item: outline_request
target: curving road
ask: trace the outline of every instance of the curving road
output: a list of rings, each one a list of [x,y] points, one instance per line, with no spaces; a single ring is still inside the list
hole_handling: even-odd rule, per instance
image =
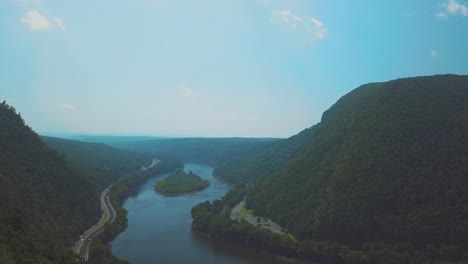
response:
[[[80,240],[75,244],[74,251],[77,254],[84,260],[87,261],[89,258],[89,247],[91,243],[92,239],[93,239],[103,231],[104,225],[108,222],[112,223],[116,217],[116,213],[112,205],[109,200],[109,195],[110,187],[103,190],[100,197],[101,209],[103,212],[101,218],[97,224],[93,226],[85,232],[80,236]]]

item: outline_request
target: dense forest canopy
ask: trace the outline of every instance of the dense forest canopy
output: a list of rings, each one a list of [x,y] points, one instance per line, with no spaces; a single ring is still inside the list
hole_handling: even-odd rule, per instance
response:
[[[117,143],[115,146],[120,148],[142,152],[175,156],[182,158],[186,162],[198,162],[217,166],[218,165],[233,162],[237,162],[246,157],[252,156],[268,148],[271,144],[280,139],[268,138],[178,138],[176,139],[161,138],[141,141],[131,141],[125,144]]]
[[[239,182],[250,182],[242,175],[254,175],[258,172],[268,175],[264,181],[257,181],[247,196],[247,206],[258,214],[271,218],[287,228],[301,240],[340,242],[355,249],[374,250],[378,252],[416,252],[449,261],[466,259],[468,250],[468,168],[468,83],[468,76],[439,75],[434,76],[400,79],[382,83],[365,84],[344,96],[324,114],[320,123],[310,128],[307,148],[288,164],[276,171],[262,168],[264,160],[277,159],[278,153],[273,153],[268,156],[243,161],[236,166],[217,168],[218,174],[229,179],[241,175]],[[285,151],[294,147],[284,144]],[[282,152],[280,147],[276,152]]]
[[[287,166],[289,162],[293,160],[303,153],[309,146],[314,138],[314,134],[316,129],[313,127],[304,130],[296,135],[284,140],[280,140],[273,142],[262,149],[250,155],[241,155],[236,159],[232,159],[221,163],[215,168],[214,173],[217,176],[231,183],[241,184],[246,183],[253,183],[264,180],[273,174]]]
[[[179,169],[168,176],[162,180],[156,182],[155,187],[156,191],[165,195],[172,195],[190,192],[197,191],[202,189],[208,187],[210,183],[208,180],[203,180],[199,175],[193,174],[191,170],[189,173],[184,172],[183,169]]]
[[[105,144],[99,143],[84,142],[80,141],[58,138],[41,136],[41,139],[51,148],[65,154],[66,160],[76,167],[85,171],[89,175],[103,188],[127,174],[139,170],[143,164],[149,164],[154,155],[146,153],[139,153],[115,148]]]
[[[74,241],[80,233],[95,222],[99,214],[98,189],[87,177],[68,166],[63,156],[48,148],[32,130],[24,122],[14,108],[3,102],[0,107],[0,263],[71,263],[75,259],[71,249]]]

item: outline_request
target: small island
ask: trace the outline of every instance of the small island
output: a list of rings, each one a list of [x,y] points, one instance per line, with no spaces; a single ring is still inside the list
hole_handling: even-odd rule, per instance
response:
[[[210,183],[208,180],[203,180],[199,175],[193,174],[191,170],[188,174],[181,169],[168,176],[164,179],[156,183],[155,187],[155,191],[164,195],[174,195],[191,192],[197,191],[202,189],[208,187]]]

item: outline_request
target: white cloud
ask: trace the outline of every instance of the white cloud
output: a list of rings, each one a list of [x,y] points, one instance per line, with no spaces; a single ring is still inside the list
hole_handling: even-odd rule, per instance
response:
[[[55,17],[55,21],[58,27],[64,32],[68,31],[66,29],[66,28],[63,18],[59,17]]]
[[[456,15],[458,14],[462,16],[468,16],[468,6],[458,0],[446,0],[445,2],[439,5],[439,7],[443,10],[434,16],[440,19],[447,19],[449,14],[450,15]]]
[[[189,100],[194,100],[195,98],[195,94],[193,88],[184,84],[183,84],[179,86],[179,90],[184,98],[185,98]]]
[[[325,38],[328,31],[325,27],[324,29],[324,23],[321,21],[315,18],[310,18],[310,19],[314,26],[314,28],[309,32],[315,34],[316,37],[320,39],[321,39]]]
[[[42,15],[41,14],[41,13],[36,10],[31,10],[26,13],[24,17],[22,17],[20,21],[25,24],[27,24],[30,30],[33,31],[46,31],[50,28],[51,24],[47,18]]]
[[[458,0],[448,0],[446,3],[446,11],[451,14],[455,14],[459,13],[464,16],[468,16],[468,8],[465,4],[461,4]]]
[[[438,52],[436,50],[432,50],[434,51],[431,51],[430,55],[433,59],[434,58],[438,56]]]
[[[300,29],[317,38],[318,39],[322,39],[326,37],[328,31],[325,27],[324,23],[318,19],[313,17],[301,16],[296,15],[290,10],[276,10],[272,12],[271,22],[274,24],[280,24],[289,26],[291,29],[295,30]]]
[[[59,105],[60,108],[68,111],[75,111],[77,109],[74,105],[66,103],[63,103]]]
[[[435,13],[435,17],[439,19],[446,19],[448,18],[448,14],[444,12],[440,12],[436,14]]]

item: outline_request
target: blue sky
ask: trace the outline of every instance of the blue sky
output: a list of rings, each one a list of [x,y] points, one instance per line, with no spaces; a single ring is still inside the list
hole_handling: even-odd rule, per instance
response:
[[[447,73],[468,74],[468,1],[460,0],[377,1],[325,0],[223,0],[201,1],[150,0],[76,1],[50,0],[0,0],[0,101],[5,100],[20,112],[27,123],[38,132],[57,132],[103,134],[134,134],[176,136],[221,136],[288,137],[320,121],[322,113],[342,96],[361,84],[404,77]]]

